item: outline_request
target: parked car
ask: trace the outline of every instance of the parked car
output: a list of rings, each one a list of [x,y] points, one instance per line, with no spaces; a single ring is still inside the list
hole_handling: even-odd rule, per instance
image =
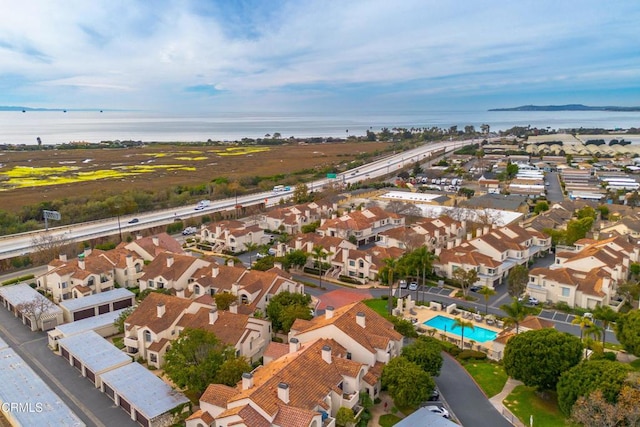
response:
[[[400,279],[399,284],[400,289],[406,289],[408,285],[406,280],[401,280]]]
[[[138,218],[134,218],[128,221],[129,224],[134,224],[139,222],[139,219]]]
[[[425,406],[426,409],[433,413],[435,413],[445,418],[449,418],[450,415],[448,411],[443,407],[432,405],[428,405],[430,406]]]
[[[195,234],[197,231],[196,227],[187,227],[183,230],[182,235],[188,235]]]
[[[411,282],[408,287],[409,290],[412,291],[416,291],[418,288],[418,283],[414,282]]]
[[[473,292],[477,292],[481,290],[484,286],[478,285],[474,285],[469,288],[469,290]]]

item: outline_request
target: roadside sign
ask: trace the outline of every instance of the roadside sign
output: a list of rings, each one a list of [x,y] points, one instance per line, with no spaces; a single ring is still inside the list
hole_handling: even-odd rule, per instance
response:
[[[335,179],[337,178],[337,174],[335,173],[327,173],[327,179]]]

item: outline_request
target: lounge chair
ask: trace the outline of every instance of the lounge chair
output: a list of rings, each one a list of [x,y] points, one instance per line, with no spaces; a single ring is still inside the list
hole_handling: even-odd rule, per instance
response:
[[[483,318],[482,319],[482,315],[478,314],[474,314],[474,320],[478,322],[482,322]]]

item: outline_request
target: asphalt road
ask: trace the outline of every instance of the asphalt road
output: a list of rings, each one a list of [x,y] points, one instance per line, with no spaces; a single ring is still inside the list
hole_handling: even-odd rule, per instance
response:
[[[559,177],[557,172],[550,172],[546,174],[545,181],[549,183],[549,186],[546,187],[547,193],[547,200],[554,203],[557,202],[562,202],[564,199],[564,195],[560,184]]]
[[[443,352],[443,365],[439,376],[434,378],[441,393],[453,413],[463,426],[474,427],[513,427],[496,409],[462,366],[449,355]]]
[[[81,373],[62,358],[53,353],[47,346],[47,335],[43,332],[32,332],[7,310],[0,305],[0,336],[40,377],[58,396],[87,426],[108,427],[114,427],[139,426],[120,408],[115,406],[114,402],[92,385]]]

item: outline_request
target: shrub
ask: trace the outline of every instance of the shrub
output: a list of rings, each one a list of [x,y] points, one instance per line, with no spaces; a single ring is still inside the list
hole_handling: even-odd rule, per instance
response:
[[[484,353],[479,351],[471,350],[464,350],[459,353],[457,357],[460,360],[466,360],[470,359],[483,360],[487,358],[487,354]]]
[[[340,282],[341,281],[347,283],[355,284],[357,285],[361,284],[361,282],[349,276],[341,275],[339,277]]]

